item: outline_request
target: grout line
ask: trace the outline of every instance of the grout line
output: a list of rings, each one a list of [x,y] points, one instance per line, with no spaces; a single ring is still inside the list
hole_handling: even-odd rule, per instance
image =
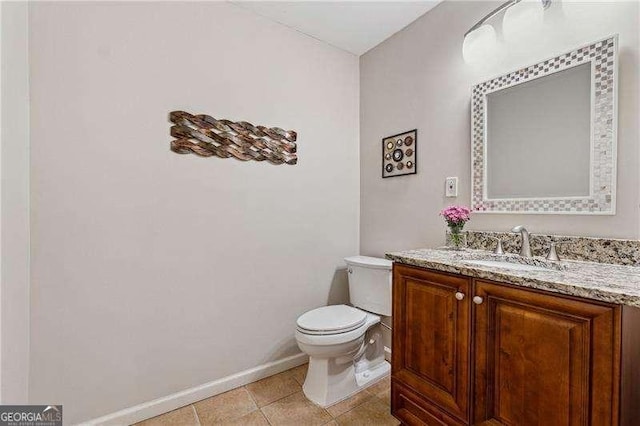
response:
[[[259,407],[259,409],[269,406],[286,398],[298,393],[302,393],[302,390],[299,390],[294,392],[279,398],[275,400],[270,402],[262,407]],[[303,395],[304,397],[304,394]]]
[[[242,386],[242,387],[249,396],[250,398],[253,402],[258,410],[262,409],[261,408],[258,404],[257,402],[250,391],[249,390],[246,385],[244,386]],[[253,383],[255,383],[254,381]]]
[[[250,391],[248,390],[246,385],[243,387],[249,396],[250,398],[254,403],[257,409],[253,411],[259,411],[268,424],[268,425],[273,426],[266,414],[262,411],[262,407],[260,407]],[[251,382],[254,383],[256,382]]]
[[[246,392],[250,395],[249,396],[254,403],[257,408],[257,409],[266,421],[268,425],[273,426],[271,422],[267,416],[262,410],[262,407],[260,407],[255,399],[251,393],[246,387],[246,385],[242,387],[244,387]]]
[[[269,419],[266,415],[262,410],[263,409],[258,409],[258,410],[262,415],[266,421],[267,421],[268,425],[273,426],[273,425]]]
[[[331,415],[331,413],[327,410],[323,408],[323,410],[332,420],[326,423],[330,423],[330,422],[335,420],[336,419],[335,417]]]
[[[376,394],[369,392],[369,388],[366,388],[361,391],[353,395],[352,397],[361,393],[365,393],[371,397],[366,399],[360,403],[346,411],[334,417],[329,411],[329,413],[334,420],[344,415],[365,404],[371,402],[369,401],[375,400],[379,403],[384,404],[382,405],[388,406],[388,404],[380,398],[379,398],[377,392]],[[336,405],[338,404],[333,404]]]
[[[258,409],[262,411],[262,408],[266,407],[283,399],[291,396],[297,393],[302,392],[302,386],[295,378],[292,372],[293,369],[298,368],[296,367],[288,370],[286,370],[275,375],[282,374],[280,375],[287,373],[300,388],[300,390],[297,390],[289,394],[270,402],[267,404],[261,407],[257,402],[247,387],[248,385],[244,386],[258,408]],[[268,377],[273,377],[272,375]],[[265,380],[266,379],[260,379]],[[251,382],[254,383],[256,382]]]
[[[195,405],[191,404],[191,407],[195,415],[195,416],[198,426],[202,426],[201,425],[197,411],[195,407]]]

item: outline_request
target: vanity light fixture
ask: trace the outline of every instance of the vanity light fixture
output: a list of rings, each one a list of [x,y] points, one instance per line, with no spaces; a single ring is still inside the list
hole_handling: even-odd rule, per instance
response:
[[[472,64],[475,63],[482,62],[484,58],[490,57],[494,57],[498,48],[496,32],[493,26],[486,24],[482,24],[478,26],[477,25],[465,35],[463,46],[463,55],[465,62]]]
[[[495,28],[486,22],[500,13],[515,6],[519,3],[524,3],[518,7],[513,9],[510,14],[515,16],[514,18],[510,17],[510,21],[517,21],[516,25],[520,25],[523,20],[530,19],[538,12],[548,8],[551,4],[551,0],[540,0],[543,9],[532,9],[530,6],[531,1],[521,0],[509,0],[498,7],[485,16],[469,29],[464,35],[463,52],[463,56],[466,62],[471,63],[476,62],[481,59],[492,55],[493,51],[498,49]],[[537,3],[538,0],[533,0]]]

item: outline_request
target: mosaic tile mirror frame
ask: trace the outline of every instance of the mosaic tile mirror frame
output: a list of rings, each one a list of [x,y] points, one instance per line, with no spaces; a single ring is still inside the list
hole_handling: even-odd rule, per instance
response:
[[[472,183],[472,198],[471,202],[473,211],[481,213],[584,214],[594,214],[609,215],[615,214],[617,122],[617,61],[618,37],[615,35],[530,66],[503,75],[473,86],[471,103]],[[584,172],[589,174],[588,194],[561,196],[506,198],[489,198],[487,188],[487,136],[488,130],[487,95],[527,82],[577,67],[586,64],[590,64],[590,85],[591,89],[589,170]]]

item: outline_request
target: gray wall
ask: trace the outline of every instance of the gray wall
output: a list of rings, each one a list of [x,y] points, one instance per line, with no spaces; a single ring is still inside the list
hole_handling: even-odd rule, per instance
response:
[[[504,41],[501,58],[474,65],[465,64],[462,55],[463,34],[479,19],[500,3],[446,1],[360,58],[361,116],[361,253],[378,256],[387,251],[441,245],[444,241],[445,225],[438,212],[448,204],[470,204],[470,88],[474,84],[619,32],[620,51],[617,214],[613,216],[525,215],[475,214],[467,227],[478,230],[507,230],[517,224],[525,224],[534,232],[629,238],[640,238],[639,184],[640,178],[638,83],[640,72],[638,61],[638,2],[594,3],[554,3],[545,14],[542,32]],[[413,128],[418,128],[418,175],[386,179],[380,179],[381,138]],[[459,197],[444,198],[444,181],[447,176],[459,176]]]
[[[29,79],[28,56],[28,5],[24,2],[1,2],[1,59],[2,65],[1,88],[2,97],[0,166],[1,178],[0,249],[1,253],[0,276],[0,348],[0,401],[4,404],[24,404],[28,402],[29,349],[29,139]]]
[[[30,20],[32,149],[32,200],[31,401],[64,404],[68,423],[89,419],[215,380],[299,352],[293,334],[296,318],[308,309],[344,300],[343,257],[358,253],[359,188],[358,179],[358,58],[228,3],[205,2],[95,3],[40,2],[31,4]],[[297,130],[300,164],[291,167],[170,153],[168,112],[175,109]]]

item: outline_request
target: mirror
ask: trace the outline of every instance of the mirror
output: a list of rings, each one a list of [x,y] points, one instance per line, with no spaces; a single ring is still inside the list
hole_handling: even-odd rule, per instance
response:
[[[486,144],[487,196],[491,199],[539,197],[589,196],[590,119],[591,66],[587,63],[560,72],[487,94],[487,133]]]
[[[604,40],[474,86],[472,97],[472,207],[477,212],[526,213],[615,214],[615,137],[616,59],[617,37]]]

